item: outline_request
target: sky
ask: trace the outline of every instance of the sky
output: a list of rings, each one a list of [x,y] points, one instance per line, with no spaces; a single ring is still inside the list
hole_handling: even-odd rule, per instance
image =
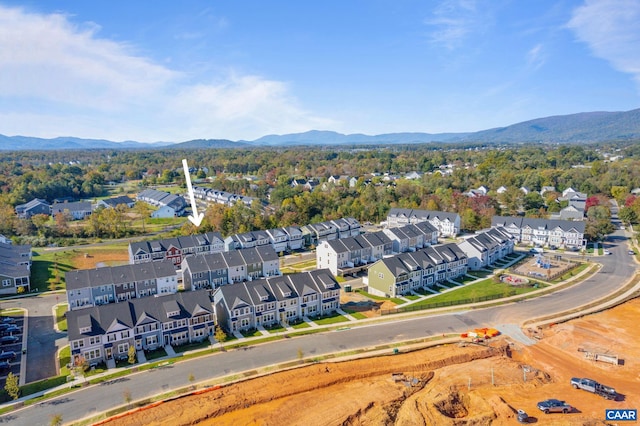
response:
[[[94,139],[179,142],[195,139],[254,140],[265,135],[322,130],[373,135],[397,132],[469,132],[510,125],[535,118],[591,111],[625,111],[640,108],[640,0],[324,0],[320,1],[260,0],[226,1],[194,0],[169,1],[81,0],[0,0],[0,134],[49,138],[68,136]]]

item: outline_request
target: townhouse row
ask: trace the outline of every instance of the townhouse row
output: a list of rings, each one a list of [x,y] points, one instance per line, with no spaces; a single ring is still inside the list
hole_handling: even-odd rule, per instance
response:
[[[177,345],[202,341],[213,335],[215,323],[213,308],[207,291],[203,291],[186,292],[128,300],[123,303],[116,303],[67,312],[68,338],[71,350],[72,364],[76,366],[86,363],[90,365],[114,359],[127,359],[130,346],[137,351],[151,351],[167,345]]]
[[[390,228],[372,233],[363,234],[353,237],[336,240],[324,241],[317,246],[316,259],[318,268],[327,268],[336,276],[343,276],[347,274],[354,274],[367,268],[368,265],[387,256],[397,253],[419,249],[429,245],[437,244],[438,230],[427,222],[407,225],[397,228]]]
[[[272,326],[276,324],[287,325],[307,317],[329,315],[335,312],[340,306],[340,286],[328,269],[318,269],[313,271],[268,278],[219,287],[213,294],[213,302],[217,323],[230,332]]]
[[[587,224],[583,221],[556,220],[550,219],[529,218],[517,216],[494,216],[492,219],[492,227],[501,227],[515,237],[517,242],[525,244],[546,247],[574,249],[580,249],[586,247],[586,241],[584,234]]]
[[[65,277],[69,309],[73,310],[114,303],[150,296],[176,293],[180,289],[191,291],[205,288],[212,289],[221,285],[280,274],[278,255],[270,246],[254,248],[199,256],[190,256],[185,261],[183,273],[177,271],[172,260],[164,259],[159,261],[83,270],[74,270],[66,272]]]
[[[176,217],[184,215],[187,204],[186,200],[182,196],[166,192],[153,189],[146,189],[137,194],[137,200],[142,201],[158,208],[156,211],[152,212],[151,217],[156,218],[167,218]]]
[[[258,199],[251,197],[241,195],[199,186],[193,186],[193,193],[196,198],[215,203],[222,204],[228,206],[232,206],[239,202],[243,203],[245,206],[250,207],[254,200]]]
[[[205,254],[214,253],[266,246],[271,246],[277,253],[297,251],[322,242],[358,236],[361,232],[361,225],[355,218],[343,218],[309,225],[301,227],[293,226],[235,234],[224,239],[219,232],[211,232],[198,235],[178,237],[152,241],[133,242],[128,245],[129,263],[136,264],[166,259],[172,260],[176,268],[180,268],[184,259],[191,254]]]
[[[461,221],[460,217],[457,213],[453,213],[438,211],[411,209],[395,208],[391,208],[387,216],[387,226],[390,228],[424,222],[428,222],[438,230],[440,237],[455,237],[460,231],[460,225]]]
[[[508,233],[500,229],[493,228],[468,237],[458,243],[428,246],[420,250],[407,252],[394,256],[384,258],[375,263],[368,269],[367,282],[369,292],[383,297],[395,297],[431,287],[447,280],[451,280],[466,274],[469,269],[479,269],[490,265],[514,252],[515,238]]]
[[[306,318],[333,314],[339,308],[340,286],[328,270],[314,271],[236,283],[219,287],[211,296],[207,290],[197,290],[132,299],[123,302],[91,307],[67,312],[68,335],[73,365],[92,364],[127,358],[131,347],[138,351],[150,351],[161,348],[203,341],[213,336],[216,324],[229,333],[279,324],[286,325]]]
[[[28,293],[30,290],[30,281],[32,256],[31,245],[15,245],[4,242],[0,242],[0,294],[4,295],[7,294]]]

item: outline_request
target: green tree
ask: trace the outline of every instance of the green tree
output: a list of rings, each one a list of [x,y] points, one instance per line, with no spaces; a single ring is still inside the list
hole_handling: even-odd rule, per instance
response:
[[[627,224],[636,223],[638,219],[638,217],[636,213],[631,207],[627,207],[625,206],[620,209],[619,213],[619,217],[623,222]]]
[[[146,232],[145,225],[146,220],[149,218],[151,212],[151,208],[150,207],[147,203],[141,201],[137,201],[134,206],[133,209],[140,217],[142,223],[143,233],[145,233]]]
[[[8,395],[14,400],[18,399],[20,393],[19,380],[17,376],[10,372],[6,378],[6,380],[4,388]]]
[[[629,187],[625,186],[612,186],[611,189],[611,195],[619,202],[623,202],[626,197],[629,193]]]

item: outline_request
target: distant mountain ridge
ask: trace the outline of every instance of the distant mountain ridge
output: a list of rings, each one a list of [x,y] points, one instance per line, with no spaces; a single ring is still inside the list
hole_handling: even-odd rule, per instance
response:
[[[20,150],[26,147],[31,150],[76,149],[136,149],[173,148],[181,149],[275,147],[300,146],[359,145],[381,145],[427,143],[433,142],[446,143],[466,142],[506,144],[517,143],[583,143],[628,140],[640,140],[640,108],[623,112],[587,112],[534,119],[504,127],[465,133],[440,133],[436,134],[413,132],[381,134],[377,135],[351,134],[347,135],[331,131],[312,130],[308,132],[282,135],[267,135],[252,141],[234,141],[223,139],[200,139],[176,143],[158,142],[151,144],[132,141],[116,142],[99,139],[85,139],[70,137],[62,137],[47,139],[23,136],[8,136],[0,135],[0,150]]]

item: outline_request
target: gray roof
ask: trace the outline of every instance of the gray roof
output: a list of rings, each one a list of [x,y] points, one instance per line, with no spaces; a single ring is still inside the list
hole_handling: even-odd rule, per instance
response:
[[[135,281],[153,279],[176,276],[175,268],[170,260],[163,260],[156,262],[149,262],[141,264],[134,264],[111,267],[106,267],[82,270],[72,270],[65,273],[65,280],[67,290],[79,289],[89,287],[95,287],[125,282],[122,280],[126,277],[135,277]]]
[[[150,317],[162,322],[168,321],[166,305],[169,302],[171,308],[179,311],[179,315],[171,319],[188,318],[201,307],[211,314],[213,312],[207,289],[128,300],[130,301],[115,303],[73,311],[66,312],[68,324],[68,337],[70,341],[76,340],[85,337],[105,334],[107,329],[114,323],[120,323],[130,328],[145,322],[149,322]],[[91,323],[91,331],[84,333],[79,332],[80,328]]]
[[[82,202],[77,202],[54,203],[52,207],[52,214],[62,213],[66,210],[70,212],[90,212],[93,210],[91,202]]]
[[[458,216],[458,213],[454,213],[439,211],[423,210],[413,209],[391,208],[388,214],[389,217],[398,217],[415,218],[421,220],[431,220],[437,218],[440,220],[448,219],[449,221],[454,222]]]

